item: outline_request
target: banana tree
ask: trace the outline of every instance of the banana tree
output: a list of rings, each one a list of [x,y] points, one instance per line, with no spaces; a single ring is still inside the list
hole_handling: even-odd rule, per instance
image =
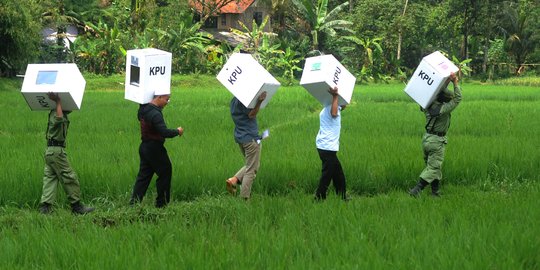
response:
[[[76,54],[76,63],[86,70],[98,74],[108,75],[120,72],[123,70],[126,51],[122,43],[122,32],[116,24],[110,26],[106,23],[100,20],[97,24],[88,23],[87,26],[90,29],[86,35],[77,39],[74,44],[74,50]]]
[[[264,32],[264,29],[269,20],[269,16],[266,16],[259,26],[254,19],[253,21],[251,29],[242,22],[238,21],[242,29],[231,29],[232,32],[238,35],[245,37],[248,41],[246,45],[243,49],[250,52],[255,53],[258,51],[265,36],[269,36],[270,33]]]
[[[79,25],[82,23],[76,18],[80,15],[71,10],[67,9],[66,8],[63,1],[58,0],[56,1],[46,1],[40,2],[43,6],[44,10],[41,15],[41,22],[43,26],[48,26],[56,29],[56,62],[64,62],[66,59],[66,52],[64,39],[67,37],[66,32],[67,26],[71,24],[75,25]]]
[[[324,34],[330,37],[336,37],[338,31],[343,31],[352,33],[353,31],[350,27],[353,23],[347,20],[335,19],[340,17],[339,13],[349,7],[349,2],[345,2],[339,5],[330,11],[328,11],[328,0],[318,0],[317,5],[314,4],[312,0],[293,0],[294,5],[296,6],[298,15],[305,21],[309,29],[312,40],[312,49],[317,51],[321,49],[320,42],[320,35]]]
[[[181,24],[177,27],[163,31],[164,34],[159,42],[161,47],[166,48],[175,54],[180,56],[173,60],[173,68],[182,72],[192,72],[196,70],[199,70],[205,66],[206,59],[202,60],[201,59],[205,58],[207,54],[207,49],[211,42],[212,36],[207,33],[199,31],[201,26],[200,22],[191,25],[187,24]]]

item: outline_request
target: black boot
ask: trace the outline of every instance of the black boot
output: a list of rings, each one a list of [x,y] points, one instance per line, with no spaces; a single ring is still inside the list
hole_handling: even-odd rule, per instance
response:
[[[72,211],[73,214],[77,214],[82,215],[89,213],[95,210],[95,208],[91,207],[84,206],[82,203],[78,202],[71,205]]]
[[[39,208],[39,211],[40,213],[45,215],[53,213],[52,212],[52,205],[48,203],[42,203]]]
[[[422,179],[420,179],[416,186],[409,190],[409,194],[414,197],[418,197],[419,196],[421,191],[429,184],[428,182]]]
[[[436,197],[440,197],[439,189],[439,185],[440,181],[436,179],[437,180],[435,180],[431,183],[432,195],[432,196]]]

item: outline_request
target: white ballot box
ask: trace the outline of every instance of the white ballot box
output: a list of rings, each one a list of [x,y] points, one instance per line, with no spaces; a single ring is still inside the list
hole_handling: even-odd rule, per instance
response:
[[[457,73],[460,70],[454,64],[438,51],[436,51],[424,57],[415,71],[412,77],[409,81],[404,91],[416,102],[423,108],[425,109],[430,106],[432,102],[436,99],[437,95],[444,85],[451,72]]]
[[[327,92],[331,88],[338,87],[339,105],[346,105],[350,103],[356,80],[355,76],[350,73],[333,55],[323,55],[314,57],[306,58],[306,60],[301,79],[300,84],[321,103],[326,106],[332,103],[332,96]]]
[[[86,83],[76,64],[68,63],[59,63],[57,64],[28,64],[24,78],[21,91],[31,110],[51,110],[56,108],[56,103],[48,98],[47,93],[51,92],[58,93],[61,100],[62,109],[67,111],[80,110]]]
[[[261,104],[260,108],[264,108],[269,102],[272,97],[277,91],[280,86],[279,82],[261,65],[249,54],[241,53],[234,53],[228,60],[217,76],[217,78],[242,104],[248,108],[254,108],[257,102],[258,97],[262,92],[267,91],[267,98]]]
[[[164,93],[170,93],[171,81],[171,71],[172,53],[152,48],[128,50],[126,57],[125,99],[133,101],[142,104],[149,103],[153,98],[155,92]]]

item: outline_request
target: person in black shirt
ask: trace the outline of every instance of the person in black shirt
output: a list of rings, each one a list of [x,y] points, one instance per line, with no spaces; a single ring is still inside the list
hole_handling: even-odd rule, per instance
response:
[[[182,127],[175,129],[168,129],[163,118],[162,109],[168,104],[170,97],[169,93],[164,95],[155,95],[152,101],[147,104],[140,105],[138,112],[138,118],[140,122],[141,130],[141,143],[139,148],[140,164],[139,171],[134,186],[130,202],[132,205],[142,201],[144,197],[154,173],[156,173],[158,177],[156,181],[157,193],[156,203],[155,204],[158,208],[166,206],[170,200],[170,195],[172,171],[172,165],[166,150],[164,146],[165,138],[171,138],[182,135],[184,131]]]

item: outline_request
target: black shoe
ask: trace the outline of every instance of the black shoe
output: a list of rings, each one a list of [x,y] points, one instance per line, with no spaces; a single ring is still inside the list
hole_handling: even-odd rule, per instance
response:
[[[52,205],[48,203],[42,203],[40,207],[39,208],[39,212],[42,214],[47,215],[52,213]]]
[[[410,189],[408,193],[410,193],[408,194],[414,197],[419,197],[421,190],[418,186],[416,186],[411,189]]]
[[[170,202],[162,201],[156,201],[155,203],[155,207],[158,208],[165,208],[169,203]]]
[[[84,206],[84,205],[79,202],[72,204],[72,213],[75,214],[83,215],[91,212],[95,210],[95,208],[91,207]]]
[[[326,195],[322,194],[315,194],[314,199],[315,202],[321,202],[326,200]]]
[[[421,192],[429,183],[426,181],[422,179],[420,179],[416,186],[409,190],[409,194],[414,197],[419,197],[419,196]]]
[[[432,194],[430,194],[434,197],[440,197],[439,186],[440,181],[438,180],[434,180],[431,184]]]

